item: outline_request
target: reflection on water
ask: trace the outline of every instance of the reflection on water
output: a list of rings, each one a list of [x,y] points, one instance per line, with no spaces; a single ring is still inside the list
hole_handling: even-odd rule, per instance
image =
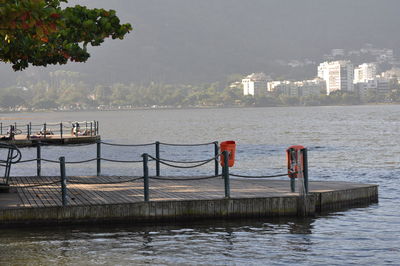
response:
[[[81,227],[10,229],[0,229],[0,264],[65,264],[82,265],[99,264],[114,265],[143,264],[162,265],[213,264],[263,265],[267,264],[288,265],[399,264],[400,250],[400,215],[397,210],[400,203],[400,190],[398,185],[400,150],[396,142],[400,129],[400,106],[396,105],[379,106],[264,108],[181,110],[145,110],[125,112],[93,112],[26,114],[23,123],[31,121],[37,123],[76,120],[99,120],[103,140],[116,143],[147,143],[157,141],[172,143],[201,143],[213,141],[237,140],[237,159],[233,171],[238,173],[259,175],[282,172],[286,165],[285,149],[292,144],[300,144],[309,148],[310,180],[337,180],[379,184],[379,203],[363,208],[356,208],[310,219],[210,221],[172,225],[117,225],[105,227]],[[96,154],[95,145],[79,149],[54,147],[42,150],[43,158],[56,159],[62,155],[73,161],[93,158]],[[213,152],[212,147],[186,150],[170,147],[162,147],[162,158],[192,160],[207,159]],[[144,152],[151,153],[155,150],[133,149],[116,150],[106,146],[101,150],[106,158],[136,160]],[[104,162],[102,169],[103,173],[141,174],[141,165],[117,165]],[[93,174],[97,171],[94,163],[90,165],[68,165],[67,174]],[[12,175],[32,175],[35,170],[34,164],[13,168]],[[43,164],[43,174],[58,174],[59,167]],[[36,149],[23,149],[24,160],[35,156]],[[188,174],[162,166],[161,174]],[[213,165],[198,169],[199,174],[213,174]],[[7,115],[18,118],[19,114]]]
[[[99,263],[112,264],[144,263],[161,264],[199,264],[207,262],[215,264],[225,264],[231,262],[239,263],[251,262],[255,263],[263,260],[267,257],[280,259],[282,254],[305,254],[310,251],[313,244],[312,239],[309,237],[313,229],[314,219],[266,220],[253,220],[198,222],[159,226],[150,226],[142,225],[130,226],[126,225],[95,227],[66,227],[51,229],[41,228],[0,230],[1,237],[0,246],[1,255],[0,260],[1,265],[11,261],[23,264],[28,263],[58,263],[95,264]]]

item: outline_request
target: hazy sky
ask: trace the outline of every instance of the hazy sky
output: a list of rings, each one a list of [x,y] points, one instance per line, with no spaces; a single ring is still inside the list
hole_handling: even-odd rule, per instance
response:
[[[126,82],[162,81],[167,82],[202,82],[218,80],[234,73],[250,73],[255,71],[274,72],[275,59],[300,59],[307,58],[318,60],[333,48],[345,48],[350,49],[359,48],[367,42],[379,47],[398,49],[400,42],[398,31],[400,23],[400,1],[396,0],[263,0],[87,0],[76,0],[69,3],[115,9],[123,22],[130,22],[135,30],[124,40],[108,41],[99,47],[91,48],[92,58],[85,64],[70,63],[69,65],[46,68],[32,68],[27,73],[43,73],[50,70],[65,69],[87,73],[93,81],[104,82],[114,82],[119,80]],[[5,83],[12,82],[16,76],[9,65],[0,63],[0,78]]]

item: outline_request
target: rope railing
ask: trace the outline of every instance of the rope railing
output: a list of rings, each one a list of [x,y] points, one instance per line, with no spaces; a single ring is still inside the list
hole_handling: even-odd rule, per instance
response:
[[[167,146],[171,146],[184,147],[191,147],[200,146],[213,145],[217,142],[212,142],[196,144],[175,144],[171,143],[159,142],[159,144]]]
[[[149,179],[159,180],[170,181],[193,181],[202,180],[211,179],[223,176],[221,175],[212,175],[214,176],[209,176],[195,177],[191,178],[191,177],[180,178],[172,177],[163,177],[149,176]]]
[[[164,160],[160,158],[156,158],[150,155],[147,156],[155,161],[167,166],[175,168],[188,169],[192,168],[196,168],[204,165],[207,164],[212,161],[217,160],[215,159],[219,157],[219,155],[210,159],[205,160],[198,164],[189,166],[185,166],[175,165],[168,163]],[[189,162],[181,161],[179,163],[187,163]]]
[[[110,143],[102,141],[99,142],[102,144],[111,146],[126,147],[138,147],[151,146],[156,144],[156,142],[151,143],[139,144],[122,144]]]
[[[231,176],[245,178],[261,178],[259,179],[268,178],[273,178],[287,176],[288,174],[288,173],[272,175],[253,176],[247,175],[242,175],[231,173],[230,174]]]
[[[45,162],[56,163],[60,165],[60,180],[39,184],[30,184],[23,186],[16,186],[19,188],[29,188],[47,186],[61,184],[62,205],[66,206],[68,202],[67,197],[67,184],[86,185],[98,185],[127,184],[134,181],[143,180],[143,191],[144,201],[147,202],[150,200],[150,184],[149,180],[172,181],[176,182],[193,181],[198,181],[222,177],[224,182],[224,186],[225,198],[230,198],[230,176],[250,179],[253,178],[271,178],[287,176],[291,177],[291,191],[294,192],[292,185],[294,178],[299,177],[297,174],[301,173],[304,183],[306,194],[308,191],[308,173],[307,150],[304,148],[298,151],[302,154],[302,158],[295,162],[300,167],[293,171],[291,166],[289,171],[283,174],[265,175],[249,175],[230,173],[230,168],[229,163],[230,157],[230,153],[225,150],[218,154],[214,157],[204,160],[195,161],[197,164],[193,164],[193,161],[186,161],[168,160],[150,155],[146,153],[142,154],[142,160],[134,160],[130,161],[124,160],[116,160],[99,157],[91,159],[79,161],[65,161],[65,157],[60,157],[58,161],[41,158],[22,161],[20,162],[31,162],[37,160],[39,162],[43,161]],[[103,160],[115,162],[143,163],[143,176],[130,177],[126,176],[121,180],[105,180],[103,177],[99,178],[99,175],[91,177],[80,177],[80,181],[78,177],[71,177],[67,178],[65,168],[66,164],[71,164],[86,163],[94,161],[100,161]],[[187,177],[179,176],[149,176],[149,162],[154,161],[173,168],[188,169],[199,167],[204,165],[213,161],[217,161],[221,158],[222,174],[216,173],[216,175]],[[174,163],[192,164],[193,165],[179,165],[171,164],[171,161]],[[116,176],[121,179],[124,176]]]

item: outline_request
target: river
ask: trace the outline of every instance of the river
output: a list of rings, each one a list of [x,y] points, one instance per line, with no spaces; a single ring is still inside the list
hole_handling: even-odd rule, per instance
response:
[[[158,141],[169,143],[202,143],[215,141],[234,140],[238,143],[236,161],[233,172],[247,174],[265,174],[285,171],[285,149],[293,144],[305,145],[309,150],[309,180],[339,180],[379,184],[379,203],[305,219],[260,219],[225,221],[203,221],[181,224],[149,225],[118,225],[20,228],[16,229],[0,229],[0,265],[14,264],[47,265],[51,264],[84,265],[102,264],[107,265],[145,264],[160,265],[224,265],[229,264],[262,265],[297,265],[400,264],[400,191],[398,178],[400,174],[400,149],[398,143],[400,128],[400,105],[365,106],[198,109],[148,110],[94,112],[66,112],[2,114],[2,122],[35,123],[83,120],[98,120],[103,141],[114,143],[137,144]],[[47,147],[43,152],[43,157],[50,159],[66,156],[67,161],[95,158],[96,151],[93,145],[77,147]],[[164,146],[161,157],[193,159],[204,159],[212,157],[212,147],[187,148]],[[116,159],[137,159],[144,152],[154,152],[145,148],[119,148],[110,146],[102,150],[104,157]],[[127,174],[140,175],[140,166],[105,163],[102,170],[106,174]],[[96,169],[94,164],[86,166],[68,166],[67,174],[95,174]],[[12,169],[12,175],[35,175],[34,165],[26,164]],[[43,174],[58,174],[58,167],[50,164],[43,166]],[[23,148],[24,159],[34,158],[36,150],[31,148]],[[193,174],[163,167],[161,174]],[[212,174],[212,169],[203,166],[194,173]]]

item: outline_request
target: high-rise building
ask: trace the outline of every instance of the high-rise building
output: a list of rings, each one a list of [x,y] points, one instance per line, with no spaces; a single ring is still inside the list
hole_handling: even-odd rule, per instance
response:
[[[267,91],[267,87],[268,77],[263,73],[252,73],[242,80],[243,90],[243,94],[246,95],[250,95],[254,96],[265,95]]]
[[[360,65],[354,69],[354,79],[353,83],[367,82],[368,80],[372,80],[376,78],[377,72],[377,65],[373,63],[365,63]]]
[[[354,73],[354,68],[350,61],[340,60],[342,61],[322,62],[318,67],[318,77],[319,77],[325,80],[326,84],[327,93],[328,95],[333,92],[338,90],[343,91],[350,91],[348,92],[354,91],[353,81]]]

